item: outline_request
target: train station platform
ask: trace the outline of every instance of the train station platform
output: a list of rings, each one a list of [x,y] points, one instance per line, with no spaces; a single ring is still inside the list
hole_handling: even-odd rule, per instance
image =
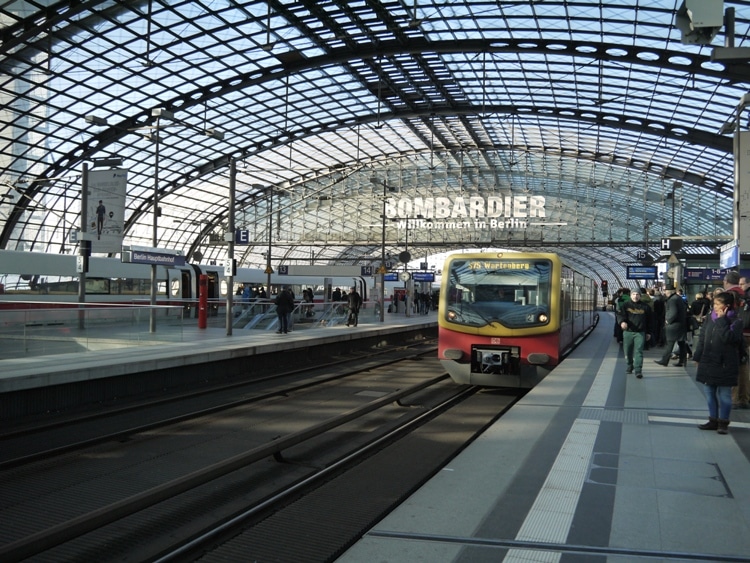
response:
[[[515,406],[338,559],[338,563],[393,562],[601,562],[750,561],[750,410],[733,410],[728,436],[696,428],[708,419],[704,393],[695,380],[695,363],[682,367],[663,367],[654,363],[665,349],[656,347],[646,352],[643,380],[627,374],[622,350],[613,337],[613,314],[603,313],[599,324],[588,339]]]
[[[277,334],[273,331],[245,330],[234,329],[229,336],[225,327],[200,329],[193,325],[180,328],[180,342],[162,342],[134,345],[127,334],[123,336],[123,346],[69,353],[15,357],[0,356],[0,421],[75,407],[88,402],[102,403],[117,397],[189,385],[193,383],[244,376],[249,372],[280,371],[314,358],[398,341],[402,337],[437,336],[437,320],[435,311],[425,315],[387,314],[383,323],[376,319],[361,320],[357,328],[343,325],[300,328],[285,334]],[[108,339],[117,343],[117,327],[108,327]],[[13,341],[3,340],[0,347],[13,346]]]

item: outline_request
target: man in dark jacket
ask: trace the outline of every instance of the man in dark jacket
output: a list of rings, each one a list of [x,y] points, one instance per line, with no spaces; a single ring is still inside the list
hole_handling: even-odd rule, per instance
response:
[[[618,323],[622,330],[623,340],[623,347],[627,364],[627,373],[632,373],[634,369],[637,378],[642,378],[643,352],[645,342],[650,337],[649,330],[651,323],[651,308],[641,302],[641,292],[636,289],[630,292],[630,300],[622,303],[617,315]]]
[[[669,365],[669,361],[676,342],[679,350],[678,363],[673,365],[677,367],[686,365],[687,351],[685,341],[687,325],[687,307],[684,300],[678,295],[674,289],[666,289],[667,298],[665,302],[665,334],[667,343],[665,351],[661,359],[654,362],[665,367]]]
[[[277,334],[288,333],[288,323],[289,315],[294,309],[294,300],[289,288],[285,287],[284,289],[280,290],[275,300],[277,317],[279,322],[279,330],[276,331]]]
[[[654,316],[652,324],[652,332],[654,340],[653,345],[661,347],[666,345],[665,336],[665,300],[664,295],[654,289],[653,300],[653,310]]]
[[[362,304],[362,299],[360,295],[356,290],[356,287],[352,287],[350,292],[347,297],[348,303],[348,317],[346,326],[352,326],[356,327],[358,323],[358,316],[360,308]]]

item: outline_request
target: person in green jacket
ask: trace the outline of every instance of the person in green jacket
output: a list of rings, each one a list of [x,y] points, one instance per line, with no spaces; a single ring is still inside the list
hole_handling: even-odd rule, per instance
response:
[[[630,292],[630,300],[622,304],[617,315],[618,322],[623,332],[623,348],[627,364],[626,374],[635,371],[636,378],[642,379],[643,353],[644,345],[650,337],[649,331],[652,313],[650,307],[641,301],[641,293],[637,288]]]

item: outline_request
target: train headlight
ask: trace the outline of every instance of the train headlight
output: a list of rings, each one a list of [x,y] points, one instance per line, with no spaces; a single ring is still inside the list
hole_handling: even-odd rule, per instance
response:
[[[452,310],[449,310],[446,315],[448,320],[454,322],[458,322],[459,318],[459,314]]]
[[[463,351],[460,349],[446,349],[443,353],[445,359],[452,360],[460,360],[463,356]]]
[[[530,353],[527,358],[528,363],[534,365],[542,365],[547,364],[550,360],[550,355],[543,353]]]
[[[538,318],[539,322],[543,323],[547,323],[549,320],[549,318],[547,314],[545,313],[540,313]]]

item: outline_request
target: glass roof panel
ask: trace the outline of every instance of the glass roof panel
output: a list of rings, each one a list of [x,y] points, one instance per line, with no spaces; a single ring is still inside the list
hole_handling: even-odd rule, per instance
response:
[[[657,0],[631,0],[627,2],[442,0],[410,2],[182,2],[153,0],[150,15],[141,4],[112,0],[95,8],[76,3],[59,12],[41,12],[38,5],[20,1],[0,8],[0,25],[4,34],[0,151],[4,167],[0,181],[14,197],[0,200],[1,248],[69,252],[59,226],[78,224],[81,162],[97,157],[121,155],[129,172],[125,238],[132,244],[151,243],[154,185],[160,193],[159,240],[166,246],[201,252],[206,259],[223,260],[222,231],[227,225],[228,159],[239,162],[237,219],[257,233],[258,245],[242,250],[242,260],[259,265],[268,240],[269,193],[286,201],[274,210],[279,256],[292,260],[352,260],[379,255],[382,194],[372,178],[380,178],[410,197],[457,197],[463,194],[544,194],[549,225],[530,225],[525,229],[414,232],[414,255],[424,255],[449,246],[500,242],[515,247],[552,240],[574,260],[585,245],[596,250],[598,262],[617,275],[633,248],[652,247],[674,227],[681,235],[706,238],[693,247],[696,253],[714,254],[716,241],[731,238],[733,176],[730,138],[718,134],[750,87],[747,67],[710,61],[711,46],[683,45],[674,24],[675,8]],[[179,121],[162,125],[157,164],[151,107],[171,109]],[[735,1],[739,34],[750,28],[750,3]],[[396,226],[387,225],[387,244],[391,253],[406,241]],[[106,119],[106,127],[85,123],[87,114]],[[210,128],[224,131],[223,141],[202,133]],[[651,222],[648,241],[644,241],[646,222]]]

